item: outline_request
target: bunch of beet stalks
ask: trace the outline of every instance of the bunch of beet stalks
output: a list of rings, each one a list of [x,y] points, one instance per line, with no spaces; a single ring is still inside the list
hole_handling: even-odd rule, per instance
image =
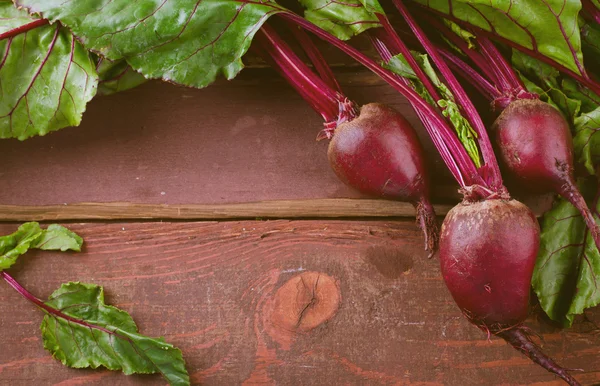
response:
[[[600,246],[600,230],[574,182],[572,141],[568,124],[560,112],[528,91],[500,52],[487,37],[478,37],[476,46],[470,47],[443,24],[428,14],[426,19],[469,57],[469,64],[449,51],[432,43],[401,0],[394,0],[394,4],[408,26],[410,37],[401,37],[384,14],[377,15],[382,27],[370,32],[371,41],[384,62],[401,53],[433,100],[440,101],[440,93],[415,60],[405,41],[415,42],[428,54],[476,135],[480,159],[475,162],[461,143],[442,107],[432,105],[415,91],[414,82],[385,69],[371,58],[295,14],[282,14],[285,24],[265,23],[258,33],[253,49],[281,74],[326,122],[317,139],[329,139],[328,158],[331,166],[342,181],[364,193],[385,198],[410,202],[416,207],[417,223],[424,232],[426,249],[430,257],[438,251],[443,277],[455,301],[469,321],[490,335],[498,335],[540,365],[573,386],[579,384],[568,372],[543,353],[531,339],[529,331],[523,324],[529,313],[531,280],[540,242],[540,229],[536,217],[527,206],[511,198],[503,182],[492,141],[498,150],[498,157],[508,172],[524,186],[539,191],[555,191],[571,202],[582,214],[597,246]],[[305,31],[309,31],[346,53],[378,75],[408,99],[448,168],[459,184],[464,200],[448,213],[439,232],[431,203],[423,151],[414,129],[400,113],[383,104],[370,103],[361,107],[344,96],[331,70]],[[480,116],[452,70],[467,78],[489,101],[499,115],[488,133]],[[287,30],[312,64],[312,69],[286,43],[277,31]]]

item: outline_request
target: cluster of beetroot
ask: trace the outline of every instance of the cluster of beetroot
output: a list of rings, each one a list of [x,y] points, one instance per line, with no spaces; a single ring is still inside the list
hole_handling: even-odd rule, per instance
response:
[[[473,64],[468,64],[430,40],[401,1],[394,1],[412,33],[411,37],[401,39],[384,14],[377,15],[383,27],[369,34],[372,42],[384,62],[401,53],[433,100],[441,100],[439,91],[415,60],[405,41],[412,39],[429,55],[474,131],[481,156],[479,164],[467,153],[440,106],[433,106],[415,91],[411,80],[381,68],[370,58],[303,19],[292,14],[283,14],[296,41],[313,64],[310,69],[282,39],[273,25],[265,24],[258,33],[254,49],[277,70],[324,119],[325,127],[317,138],[329,138],[328,159],[335,173],[347,184],[367,194],[413,203],[417,212],[417,222],[425,234],[425,247],[431,257],[438,251],[444,280],[455,301],[469,321],[488,333],[501,337],[542,366],[573,385],[579,384],[569,373],[541,352],[522,325],[529,313],[531,281],[540,242],[540,229],[536,217],[527,206],[511,198],[503,183],[497,157],[505,170],[523,186],[536,191],[554,191],[569,201],[581,212],[596,244],[600,246],[600,230],[574,182],[572,139],[567,121],[556,108],[540,100],[538,95],[529,92],[495,45],[487,37],[478,37],[476,46],[468,47],[442,24],[431,19],[438,29],[463,48]],[[309,31],[340,49],[376,73],[407,98],[415,110],[447,166],[460,185],[465,199],[448,213],[439,231],[429,196],[429,187],[423,151],[414,129],[402,115],[389,106],[372,103],[360,107],[344,96],[331,71],[304,30]],[[453,73],[451,67],[470,77],[470,81],[489,101],[495,113],[500,112],[488,133],[477,111]]]

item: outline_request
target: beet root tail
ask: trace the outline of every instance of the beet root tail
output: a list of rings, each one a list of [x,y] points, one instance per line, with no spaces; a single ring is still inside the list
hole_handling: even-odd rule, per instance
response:
[[[439,235],[439,228],[435,212],[432,205],[426,198],[422,198],[415,206],[417,211],[417,225],[420,227],[424,234],[425,242],[425,249],[428,253],[428,258],[432,258],[437,250],[438,249]]]
[[[582,214],[584,221],[590,232],[597,249],[600,251],[600,228],[596,222],[592,213],[586,203],[585,200],[577,188],[572,180],[565,184],[559,193],[567,200]]]
[[[515,348],[523,353],[534,362],[563,379],[567,383],[572,386],[582,386],[579,382],[566,371],[568,370],[560,366],[552,359],[543,353],[542,349],[530,339],[525,328],[521,327],[516,327],[511,329],[499,332],[497,335],[505,340]]]

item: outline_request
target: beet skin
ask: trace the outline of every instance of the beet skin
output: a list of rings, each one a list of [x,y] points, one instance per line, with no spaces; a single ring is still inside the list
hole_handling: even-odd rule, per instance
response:
[[[410,202],[417,208],[418,223],[425,233],[426,248],[431,254],[435,251],[438,237],[435,214],[428,198],[429,194],[428,182],[422,147],[414,129],[402,115],[390,107],[380,104],[373,103],[362,106],[359,117],[339,125],[335,130],[328,148],[328,156],[330,164],[339,178],[352,187],[366,194],[391,199]]]
[[[540,241],[540,229],[536,218],[529,208],[516,200],[488,199],[483,201],[464,202],[454,207],[448,214],[442,225],[439,249],[439,253],[443,278],[453,298],[464,314],[471,322],[489,334],[497,335],[528,356],[531,360],[559,376],[571,385],[580,385],[567,371],[542,352],[541,348],[531,340],[527,328],[521,325],[529,314],[530,286]]]
[[[518,181],[526,188],[532,191],[543,192],[549,192],[553,191],[564,197],[580,211],[591,233],[596,245],[600,250],[600,229],[596,223],[592,214],[576,186],[574,179],[573,162],[573,145],[568,123],[559,111],[551,105],[536,99],[521,99],[513,102],[501,113],[494,124],[494,131],[501,161]]]

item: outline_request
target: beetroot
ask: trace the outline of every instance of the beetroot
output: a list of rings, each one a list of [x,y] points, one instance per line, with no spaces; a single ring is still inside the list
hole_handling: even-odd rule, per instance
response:
[[[600,249],[600,229],[596,223],[592,214],[575,184],[573,173],[573,145],[568,123],[559,111],[551,105],[536,99],[519,99],[510,103],[497,119],[493,128],[501,159],[508,169],[521,184],[529,189],[540,192],[556,192],[573,204],[582,214],[596,244]]]
[[[437,225],[433,209],[428,199],[429,195],[428,182],[422,148],[415,131],[408,121],[398,112],[383,104],[372,103],[362,106],[360,115],[351,121],[343,123],[336,128],[328,148],[328,156],[330,164],[339,178],[347,184],[364,193],[376,196],[410,202],[416,207],[418,223],[425,234],[425,245],[431,256],[436,249],[437,243]]]
[[[442,225],[439,250],[443,278],[453,298],[469,321],[488,333],[498,335],[543,367],[559,376],[571,385],[578,385],[577,381],[551,359],[542,353],[541,349],[530,340],[526,328],[520,325],[528,317],[531,280],[539,245],[540,229],[536,218],[529,208],[516,200],[488,199],[483,201],[470,202],[466,201],[453,208],[448,214]]]

